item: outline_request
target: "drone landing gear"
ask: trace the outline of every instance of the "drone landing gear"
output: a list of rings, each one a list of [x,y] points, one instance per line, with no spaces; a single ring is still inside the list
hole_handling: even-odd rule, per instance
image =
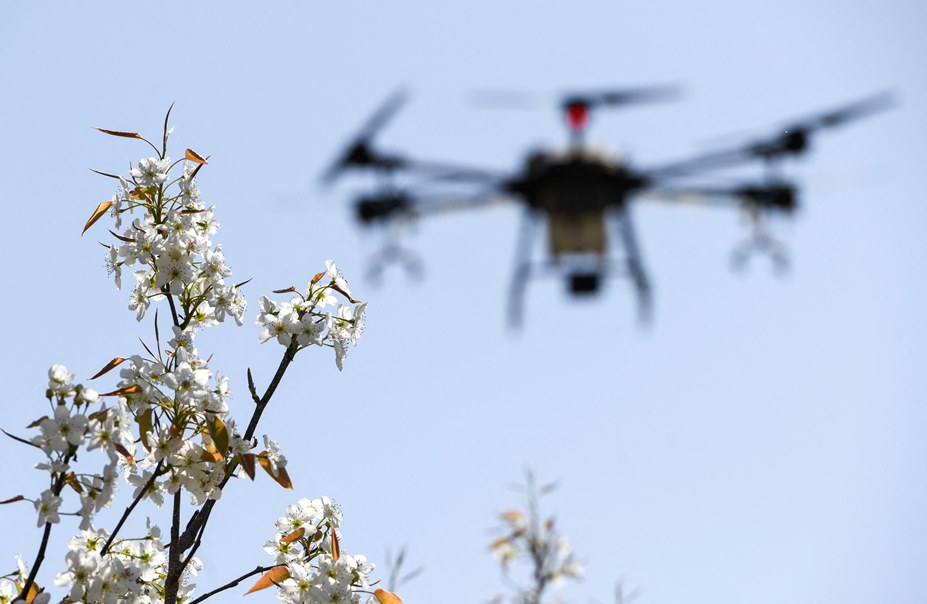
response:
[[[652,304],[651,287],[642,260],[630,216],[624,208],[614,215],[618,237],[624,247],[625,257],[618,261],[606,258],[599,258],[595,270],[585,269],[567,273],[570,294],[581,296],[593,295],[600,290],[603,278],[612,274],[623,274],[630,278],[636,294],[638,322],[643,325],[649,324],[652,317]],[[531,258],[537,224],[539,220],[537,215],[527,210],[523,215],[516,246],[515,263],[510,286],[508,304],[508,325],[515,329],[521,328],[524,312],[524,298],[528,283],[534,276],[554,272],[560,275],[564,273],[563,266],[557,262],[541,263],[533,262]]]
[[[369,258],[367,272],[367,277],[371,282],[379,283],[386,268],[391,265],[397,264],[405,270],[406,274],[416,280],[421,280],[424,274],[423,262],[418,254],[411,248],[402,245],[401,231],[402,225],[395,223],[386,224],[387,230],[384,235],[384,242]]]
[[[773,236],[768,230],[763,220],[762,211],[758,208],[747,208],[747,217],[751,230],[750,236],[744,241],[738,244],[731,253],[731,268],[736,271],[740,271],[744,269],[754,255],[764,255],[769,257],[776,272],[780,274],[785,273],[790,267],[788,251],[784,244]]]
[[[652,317],[652,299],[650,283],[643,265],[642,259],[631,217],[626,206],[621,206],[616,213],[616,227],[625,250],[627,269],[631,277],[637,295],[638,311],[638,320],[640,324],[650,324]]]

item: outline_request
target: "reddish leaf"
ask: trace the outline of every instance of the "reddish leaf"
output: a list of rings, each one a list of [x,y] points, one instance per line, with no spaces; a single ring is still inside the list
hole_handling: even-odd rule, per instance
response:
[[[325,270],[314,275],[311,281],[311,284],[315,284],[319,282],[321,279],[326,273]]]
[[[111,230],[108,231],[116,238],[121,241],[128,243],[135,243],[135,240],[120,235]]]
[[[116,443],[114,447],[126,460],[130,465],[135,465],[135,459],[123,445]]]
[[[132,132],[126,132],[109,130],[95,127],[98,131],[115,136],[129,138],[133,138],[140,139],[144,138],[138,133]]]
[[[128,386],[127,386],[108,393],[101,394],[100,396],[120,396],[128,394],[135,394],[141,392],[142,388],[137,384],[133,384]]]
[[[338,286],[333,283],[330,287],[336,291],[340,293],[352,303],[355,304],[359,303],[362,301],[354,299],[342,289]]]
[[[303,537],[305,533],[305,528],[302,527],[300,528],[281,539],[280,542],[285,543],[289,543],[297,541]]]
[[[404,604],[403,600],[397,595],[391,592],[385,590],[381,588],[379,588],[373,593],[381,604]]]
[[[268,588],[277,585],[289,577],[289,570],[284,566],[279,566],[271,569],[264,574],[246,593],[246,595],[250,593]]]
[[[275,290],[271,290],[276,294],[280,294],[287,293],[296,292],[297,290],[295,286],[290,286],[290,287],[283,289]]]
[[[248,283],[252,280],[253,280],[253,277],[244,281],[233,286],[233,288],[238,289],[242,287]]]
[[[6,500],[0,501],[0,505],[12,503],[25,500],[24,496],[20,495],[18,495],[14,497]]]
[[[79,494],[83,492],[83,488],[77,479],[74,472],[69,472],[65,477],[65,481],[67,485],[71,487],[75,492],[79,493]]]
[[[335,528],[331,528],[332,554],[333,559],[336,561],[340,558],[340,547],[336,529]]]
[[[104,421],[106,417],[109,413],[111,409],[105,408],[93,413],[88,416],[88,419],[100,422]]]
[[[97,221],[98,221],[114,203],[111,201],[104,201],[98,205],[86,223],[82,231],[82,235]]]
[[[212,445],[205,445],[203,454],[200,456],[201,461],[220,462],[224,460],[224,456]]]
[[[253,482],[255,478],[255,455],[251,453],[247,453],[238,457],[240,463],[245,472]]]
[[[126,358],[119,357],[115,357],[105,366],[93,376],[89,379],[93,380],[105,374],[126,360]]]
[[[27,603],[32,603],[35,599],[43,590],[43,589],[39,587],[37,583],[34,582],[25,598]]]
[[[287,473],[284,467],[277,466],[277,473],[276,477],[272,472],[270,462],[263,453],[257,456],[257,459],[263,469],[280,485],[287,489],[293,489],[293,486]]]
[[[48,416],[42,416],[28,425],[26,428],[29,429],[36,427],[38,427],[44,420],[48,419]]]
[[[200,164],[208,164],[207,160],[202,157],[193,150],[188,148],[185,153],[186,159]]]

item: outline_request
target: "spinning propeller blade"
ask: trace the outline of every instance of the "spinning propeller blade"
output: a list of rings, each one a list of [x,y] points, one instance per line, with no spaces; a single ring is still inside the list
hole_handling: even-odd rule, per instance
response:
[[[375,162],[375,157],[370,147],[370,143],[376,135],[394,116],[406,101],[408,96],[404,89],[399,89],[384,101],[362,126],[350,143],[345,146],[344,150],[321,176],[320,181],[322,185],[331,185],[345,169],[352,165],[367,165]]]
[[[562,107],[567,108],[571,106],[580,105],[590,108],[594,108],[600,106],[613,107],[637,103],[654,102],[678,98],[681,93],[681,87],[677,85],[661,85],[655,86],[596,91],[584,93],[570,93],[563,95],[561,102]]]

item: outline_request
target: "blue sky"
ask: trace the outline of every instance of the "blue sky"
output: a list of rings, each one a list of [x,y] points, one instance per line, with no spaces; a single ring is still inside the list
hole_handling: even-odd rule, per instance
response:
[[[104,274],[100,230],[78,237],[93,206],[111,195],[111,183],[87,170],[124,171],[146,148],[92,131],[95,126],[157,134],[165,110],[174,100],[175,156],[187,145],[213,158],[199,181],[205,199],[217,205],[227,262],[249,285],[252,321],[260,293],[305,281],[333,257],[369,306],[368,332],[340,375],[324,351],[300,358],[268,412],[262,431],[275,436],[289,457],[294,494],[269,483],[232,484],[213,518],[200,584],[204,591],[268,560],[259,547],[272,535],[274,519],[298,496],[332,495],[344,509],[346,548],[382,561],[384,549],[405,546],[426,572],[402,591],[406,601],[482,602],[503,589],[487,546],[496,513],[520,502],[509,488],[527,464],[562,487],[546,500],[587,568],[587,580],[563,593],[573,602],[608,601],[616,579],[643,588],[642,603],[921,602],[927,597],[925,393],[925,209],[922,178],[927,120],[923,5],[912,0],[875,3],[836,1],[582,1],[429,3],[411,0],[388,3],[185,3],[5,4],[0,10],[0,112],[5,118],[0,174],[3,178],[4,348],[8,378],[3,427],[19,431],[41,412],[47,366],[59,362],[87,378],[113,356],[137,353],[139,336],[151,339],[150,323],[138,324]],[[367,113],[400,84],[413,90],[414,99],[382,134],[383,146],[476,165],[513,170],[531,145],[563,145],[563,129],[554,111],[487,111],[466,103],[474,88],[544,91],[665,82],[685,85],[684,101],[596,116],[590,137],[643,166],[682,157],[729,133],[762,133],[781,120],[891,88],[900,98],[899,108],[818,138],[807,160],[789,170],[803,185],[802,209],[795,221],[776,225],[793,254],[794,270],[780,279],[761,262],[742,275],[728,271],[728,254],[745,233],[736,212],[639,204],[633,210],[656,295],[655,323],[648,331],[636,328],[628,284],[613,281],[598,299],[578,303],[555,282],[532,285],[524,332],[507,332],[503,312],[518,216],[515,206],[436,218],[420,225],[411,242],[426,260],[427,279],[414,285],[395,271],[379,289],[363,279],[365,260],[377,241],[352,225],[347,202],[366,185],[361,178],[321,192],[314,178]],[[248,413],[243,375],[251,366],[259,383],[270,378],[280,350],[257,344],[258,327],[222,327],[199,344],[234,381],[233,412]],[[2,556],[33,555],[39,534],[29,505],[1,509]],[[4,491],[38,493],[42,479],[19,444],[0,440]],[[63,528],[44,578],[63,564]]]

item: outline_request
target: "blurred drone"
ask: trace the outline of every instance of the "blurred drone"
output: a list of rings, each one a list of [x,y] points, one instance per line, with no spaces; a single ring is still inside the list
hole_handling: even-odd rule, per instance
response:
[[[548,273],[564,278],[572,295],[588,295],[598,292],[604,279],[615,275],[629,278],[636,294],[639,320],[649,320],[652,308],[651,284],[645,269],[629,208],[634,200],[656,198],[676,203],[695,199],[743,209],[751,226],[751,236],[735,248],[732,261],[741,266],[754,254],[767,254],[780,269],[788,265],[785,249],[764,227],[764,217],[774,213],[792,216],[798,207],[798,186],[782,177],[779,166],[783,159],[807,152],[814,134],[881,111],[894,104],[890,93],[881,93],[832,110],[787,122],[770,136],[729,148],[654,167],[637,167],[588,146],[584,140],[593,111],[676,97],[676,87],[660,86],[562,95],[559,104],[570,136],[566,151],[532,151],[516,174],[506,174],[440,162],[419,160],[374,148],[374,138],[407,100],[404,92],[396,92],[380,106],[320,178],[327,186],[348,170],[367,170],[379,176],[375,190],[355,200],[356,219],[363,225],[384,225],[391,234],[377,257],[378,268],[395,261],[418,273],[421,263],[411,251],[403,247],[395,233],[398,226],[424,216],[499,203],[521,203],[524,210],[516,248],[515,265],[510,287],[508,317],[514,326],[521,324],[526,287],[531,279]],[[703,184],[706,174],[751,163],[761,163],[764,173],[753,181],[709,187]],[[538,259],[534,243],[540,230],[546,234],[546,250]]]

